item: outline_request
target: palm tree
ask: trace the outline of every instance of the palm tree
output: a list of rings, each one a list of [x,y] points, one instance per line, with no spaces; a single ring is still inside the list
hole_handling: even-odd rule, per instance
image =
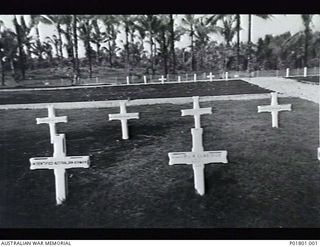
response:
[[[176,67],[176,63],[175,46],[175,38],[174,23],[174,19],[172,14],[169,14],[170,23],[169,21],[170,30],[169,28],[170,34],[170,48],[172,59],[172,73],[175,74]]]
[[[59,53],[57,53],[57,57],[59,58],[63,58],[63,48],[62,35],[63,31],[62,29],[62,25],[67,23],[69,21],[66,19],[70,19],[71,18],[64,15],[42,15],[40,21],[45,24],[51,25],[55,25],[57,31],[58,37],[58,47]]]
[[[64,46],[66,47],[67,55],[68,59],[69,59],[72,61],[73,67],[75,70],[74,51],[74,47],[73,49],[74,44],[72,36],[72,16],[70,15],[65,15],[61,16],[61,34],[65,35],[66,43]],[[61,49],[60,53],[62,54],[62,46],[61,47]],[[62,28],[62,26],[65,26],[65,29]],[[62,45],[62,41],[61,40],[61,44]]]
[[[42,16],[40,15],[30,15],[30,27],[33,28],[34,26],[36,33],[36,48],[39,52],[38,53],[38,58],[40,62],[42,59],[42,49],[40,37],[39,26],[40,21],[41,23]]]
[[[153,27],[155,35],[155,39],[159,44],[160,48],[159,49],[161,57],[162,57],[163,63],[164,74],[167,74],[168,72],[168,58],[169,52],[168,54],[169,40],[169,36],[170,34],[168,28],[167,28],[169,24],[170,20],[167,16],[163,15],[158,19],[158,22],[156,22],[157,26],[154,25]]]
[[[55,54],[56,52],[58,59],[59,57],[59,46],[60,48],[59,42],[60,44],[58,37],[55,35],[54,35],[51,37],[48,36],[44,39],[46,39],[46,43],[52,45],[55,49]]]
[[[112,68],[113,64],[113,59],[116,55],[116,51],[118,48],[116,44],[116,42],[117,36],[119,32],[118,27],[120,25],[120,21],[117,15],[106,15],[102,17],[102,20],[106,28],[105,40],[103,40],[107,42],[107,47],[106,49],[108,53],[109,63]]]
[[[251,34],[252,20],[252,16],[250,13],[248,16],[248,65],[247,65],[249,73],[251,70],[251,61],[252,49]],[[254,15],[265,20],[269,19],[273,16],[269,14],[256,14]]]
[[[77,80],[80,76],[79,57],[78,59],[78,44],[77,27],[77,23],[78,19],[77,15],[73,15],[72,18],[73,37],[74,47],[74,66],[75,64],[74,71],[74,76],[76,80],[77,82]],[[75,81],[74,83],[76,83]]]
[[[304,39],[305,37],[304,46],[304,66],[307,67],[308,67],[309,49],[309,47],[310,35],[312,31],[310,27],[311,23],[312,23],[312,19],[313,15],[309,14],[302,14],[301,17],[303,22],[304,28]]]
[[[187,14],[182,18],[182,22],[183,27],[182,27],[185,32],[187,32],[190,37],[190,41],[191,57],[191,68],[193,72],[195,70],[196,60],[195,62],[194,47],[194,43],[195,27],[198,22],[198,20],[195,16],[194,14]]]
[[[23,36],[22,32],[21,27],[17,20],[16,15],[14,15],[13,22],[15,28],[18,45],[19,55],[19,63],[22,76],[22,79],[25,80],[25,55],[24,53],[22,39],[23,39],[22,34]]]
[[[86,55],[88,59],[89,67],[89,78],[92,78],[92,49],[90,44],[91,40],[91,34],[93,25],[92,24],[92,20],[93,20],[91,15],[83,15],[79,17],[79,38],[83,40],[86,52]]]
[[[104,42],[106,37],[106,33],[101,31],[99,24],[99,20],[102,20],[102,16],[98,15],[94,16],[93,16],[91,21],[92,29],[90,36],[91,40],[96,46],[96,63],[97,65],[100,64],[101,56],[100,52],[101,50],[101,43],[103,43]]]
[[[154,39],[155,35],[159,32],[160,22],[161,22],[159,18],[155,15],[142,15],[138,17],[137,22],[138,24],[137,29],[141,38],[144,39],[141,37],[148,37],[149,39],[148,44],[149,42],[150,48],[150,67],[153,75],[155,73],[154,64],[155,63],[154,59],[156,52],[156,44]]]
[[[127,73],[129,73],[130,69],[130,49],[129,38],[129,34],[131,27],[133,24],[132,19],[130,15],[119,15],[119,19],[122,24],[124,28],[125,34],[125,42],[124,46],[126,54],[126,63]]]
[[[198,68],[204,68],[204,62],[206,62],[206,57],[207,52],[206,51],[210,40],[209,35],[211,33],[215,33],[219,30],[216,25],[215,26],[212,22],[210,23],[207,22],[207,18],[203,17],[200,17],[195,25],[194,30],[195,30],[194,34],[195,38],[195,49],[197,52],[197,61],[199,61],[198,66]]]
[[[0,57],[1,73],[1,85],[4,86],[5,81],[4,62],[4,43],[2,39],[3,39],[3,35],[2,34],[4,26],[4,22],[0,20]]]
[[[17,78],[16,77],[16,73],[14,63],[14,59],[16,59],[17,49],[18,49],[18,45],[15,33],[9,29],[4,28],[1,32],[0,45],[1,58],[2,72],[2,83],[4,83],[5,76],[4,72],[4,68],[5,62],[9,62],[10,67],[13,79]]]

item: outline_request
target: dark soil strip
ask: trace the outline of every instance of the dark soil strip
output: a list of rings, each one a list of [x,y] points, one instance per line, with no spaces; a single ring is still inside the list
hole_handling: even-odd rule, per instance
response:
[[[240,80],[235,80],[231,81],[201,82],[189,83],[173,84],[139,85],[106,87],[87,88],[63,90],[35,91],[3,92],[0,91],[0,104],[13,104],[36,103],[68,102],[91,101],[130,99],[159,98],[167,98],[196,96],[236,95],[234,94],[247,94],[268,93],[270,91]]]

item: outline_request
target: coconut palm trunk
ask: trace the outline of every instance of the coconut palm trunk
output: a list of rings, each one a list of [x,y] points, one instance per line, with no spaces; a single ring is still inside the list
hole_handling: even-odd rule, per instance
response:
[[[126,58],[126,63],[127,73],[129,73],[130,69],[130,57],[129,42],[129,28],[127,23],[125,26],[125,36],[126,44],[125,42]]]
[[[13,22],[17,36],[18,47],[19,55],[19,65],[21,72],[23,81],[24,79],[25,81],[25,56],[23,48],[22,37],[21,29],[20,26],[17,21],[16,16],[14,16]],[[14,73],[15,75],[15,71],[13,69]],[[16,78],[16,76],[13,77]],[[13,67],[14,69],[14,66]]]
[[[78,45],[77,28],[77,16],[75,15],[73,15],[73,30],[74,48],[74,65],[75,63],[74,74],[77,81],[80,76],[79,60],[78,55]]]
[[[59,56],[62,60],[63,56],[63,50],[62,46],[63,47],[62,37],[61,26],[59,22],[57,25],[58,38],[59,42],[59,50],[60,56]]]
[[[175,37],[174,26],[174,22],[173,15],[171,14],[169,15],[170,21],[170,47],[172,59],[172,73],[175,74],[176,66],[176,62],[175,45]]]
[[[236,53],[236,70],[239,71],[240,69],[240,35],[241,23],[240,14],[237,14],[236,17],[237,25],[236,23],[237,27],[237,36]]]
[[[4,69],[5,64],[4,63],[2,53],[0,56],[1,61],[0,66],[1,64],[1,85],[4,86],[5,84],[5,69],[4,71],[5,67]]]

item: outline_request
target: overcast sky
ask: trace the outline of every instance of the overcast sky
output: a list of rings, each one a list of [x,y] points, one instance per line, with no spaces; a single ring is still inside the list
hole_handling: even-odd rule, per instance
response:
[[[303,26],[302,21],[300,15],[294,15],[291,14],[287,15],[275,15],[269,20],[264,20],[256,16],[252,16],[252,41],[255,42],[261,37],[263,37],[267,34],[277,35],[285,32],[289,30],[292,34],[303,30]],[[241,15],[241,24],[242,28],[241,35],[241,41],[247,41],[248,30],[248,15]],[[40,31],[41,39],[43,39],[47,36],[50,36],[57,33],[54,27],[48,25],[40,24]],[[11,15],[0,15],[0,20],[4,21],[6,27],[13,29],[12,18],[14,17]],[[188,46],[190,42],[189,37],[186,35],[181,38],[181,40],[175,44],[179,47],[184,47]],[[313,18],[312,30],[320,30],[320,16],[316,14]],[[79,56],[84,56],[84,49],[81,41],[80,46]],[[124,40],[124,34],[120,34],[118,39],[118,43],[120,44],[120,40]],[[221,37],[217,36],[213,37],[219,42],[224,40]],[[27,21],[29,16],[26,16]]]

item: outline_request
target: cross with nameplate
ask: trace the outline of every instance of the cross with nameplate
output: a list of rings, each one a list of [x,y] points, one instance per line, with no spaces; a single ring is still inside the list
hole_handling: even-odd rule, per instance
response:
[[[271,112],[272,118],[272,127],[274,128],[278,128],[278,113],[281,111],[291,111],[291,104],[287,104],[279,105],[278,103],[277,92],[272,92],[271,95],[271,105],[263,106],[258,106],[258,113],[265,112]]]
[[[129,119],[139,119],[139,113],[127,113],[126,106],[126,102],[127,104],[128,100],[124,100],[120,101],[120,113],[118,114],[109,114],[109,120],[119,120],[121,121],[122,135],[122,139],[129,139],[128,131],[128,127],[127,122]]]
[[[162,75],[161,78],[158,79],[160,80],[163,85],[165,83],[163,82],[167,79],[163,77],[165,76]]]
[[[203,195],[205,194],[205,186],[204,169],[206,164],[215,163],[228,163],[227,158],[227,150],[217,151],[204,151],[202,138],[203,130],[202,128],[191,128],[192,138],[192,152],[176,152],[168,153],[169,159],[169,165],[182,164],[188,164],[192,165],[194,174],[194,187],[198,194]]]
[[[201,128],[200,117],[201,115],[206,114],[212,114],[212,108],[200,108],[199,103],[199,96],[194,96],[192,97],[193,101],[193,109],[191,109],[181,110],[182,116],[192,115],[194,116],[195,128]]]
[[[53,138],[57,135],[56,130],[56,124],[59,123],[65,123],[67,122],[67,118],[68,117],[64,116],[59,117],[55,116],[55,110],[53,106],[54,105],[49,105],[48,108],[48,117],[42,118],[36,118],[36,123],[39,124],[49,124],[50,136],[51,143],[53,143]]]
[[[56,200],[57,205],[61,204],[66,200],[67,192],[67,182],[66,169],[75,168],[88,168],[90,164],[89,156],[66,156],[66,143],[65,134],[51,135],[51,142],[54,146],[53,147],[54,151],[53,153],[53,157],[37,157],[29,159],[30,163],[30,170],[41,169],[54,169],[55,180]],[[50,108],[50,114],[54,116],[54,107]]]

